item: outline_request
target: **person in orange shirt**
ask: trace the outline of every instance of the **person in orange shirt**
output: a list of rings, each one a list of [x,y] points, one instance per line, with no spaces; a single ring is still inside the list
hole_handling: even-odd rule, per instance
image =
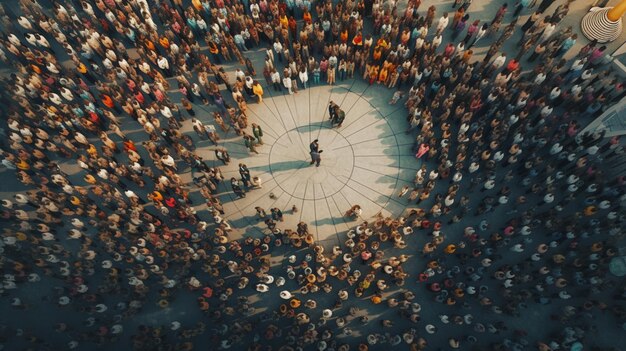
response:
[[[374,64],[372,64],[370,70],[370,77],[369,84],[371,85],[378,77],[379,72],[380,68],[378,65]]]
[[[36,74],[40,75],[41,73],[42,72],[40,67],[34,64],[31,64],[31,68]]]
[[[161,45],[164,49],[169,50],[170,46],[170,43],[167,37],[163,36],[159,39],[160,46]]]
[[[290,16],[288,22],[289,32],[292,39],[293,40],[295,40],[297,35],[297,23],[294,17],[292,16]]]
[[[380,71],[378,79],[378,84],[385,84],[388,76],[388,69],[387,65],[384,65],[382,69]]]
[[[102,94],[101,96],[101,100],[102,102],[107,108],[115,110],[117,114],[122,114],[122,111],[115,105],[115,101],[108,95],[106,94]]]
[[[358,32],[355,36],[352,41],[352,44],[359,47],[363,45],[363,40],[362,33],[360,32]]]
[[[374,62],[379,62],[381,58],[383,49],[380,45],[377,45],[374,49],[373,54],[373,58]]]
[[[156,204],[154,205],[162,205],[162,203],[164,199],[163,195],[158,191],[155,190],[155,191],[149,194],[148,197],[150,199]]]
[[[87,80],[89,80],[93,85],[96,81],[96,79],[88,72],[87,67],[84,63],[80,62],[77,65],[77,71],[87,78]]]
[[[192,5],[197,12],[199,12],[203,10],[203,8],[202,4],[200,0],[192,0]]]
[[[348,31],[349,30],[345,29],[340,33],[340,39],[341,43],[347,43],[348,39]]]
[[[156,52],[156,48],[154,44],[150,39],[146,38],[144,41],[144,45],[146,48],[147,49],[151,51]]]
[[[310,24],[312,23],[312,17],[307,8],[304,9],[303,19],[305,23]]]
[[[213,41],[211,39],[208,43],[209,51],[211,54],[212,58],[213,58],[215,63],[220,64],[221,64],[221,60],[219,56],[219,48],[217,44]]]

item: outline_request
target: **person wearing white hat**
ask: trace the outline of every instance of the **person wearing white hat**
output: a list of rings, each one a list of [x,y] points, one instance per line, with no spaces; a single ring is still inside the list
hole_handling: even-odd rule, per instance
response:
[[[281,291],[280,294],[279,294],[282,299],[287,300],[291,299],[293,296],[289,291],[285,290],[283,291]]]
[[[83,234],[77,229],[71,229],[69,232],[69,237],[73,239],[79,239]]]
[[[256,290],[263,293],[269,291],[269,287],[267,285],[263,284],[257,284],[256,286]]]
[[[324,309],[322,313],[322,318],[327,319],[331,318],[333,314],[331,309]]]
[[[319,351],[323,351],[327,349],[327,345],[326,341],[322,340],[320,342],[319,340],[318,346],[319,347],[317,347]]]
[[[349,295],[347,291],[343,289],[338,292],[338,294],[339,298],[344,301],[348,299]]]
[[[430,324],[426,325],[425,328],[426,332],[430,334],[434,334],[436,331],[436,327],[434,325]]]
[[[402,341],[402,337],[401,339],[400,335],[394,335],[394,336],[390,338],[389,342],[392,346],[396,346],[400,344]]]
[[[279,287],[285,284],[286,281],[284,277],[280,276],[276,279],[275,283],[277,287],[278,285]]]
[[[352,260],[352,258],[351,254],[347,253],[343,255],[343,259],[345,263],[350,263]]]
[[[368,344],[373,345],[375,345],[377,342],[378,341],[376,335],[372,334],[370,334],[367,336],[367,340]]]

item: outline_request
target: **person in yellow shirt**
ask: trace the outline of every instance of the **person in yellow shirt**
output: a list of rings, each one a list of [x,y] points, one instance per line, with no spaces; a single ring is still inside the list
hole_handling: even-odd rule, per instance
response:
[[[196,11],[200,12],[203,8],[202,4],[200,0],[192,0],[192,5]]]
[[[20,159],[19,162],[16,162],[15,165],[19,170],[27,171],[30,170],[30,165],[25,161],[27,160]]]
[[[77,71],[83,75],[87,80],[93,84],[95,84],[96,80],[88,71],[87,67],[84,63],[80,62],[78,62],[77,67]]]
[[[288,17],[284,14],[279,18],[281,27],[287,29],[288,27]]]
[[[263,99],[262,97],[264,92],[262,87],[260,83],[258,81],[254,81],[253,86],[253,92],[258,98],[258,103],[262,103]]]

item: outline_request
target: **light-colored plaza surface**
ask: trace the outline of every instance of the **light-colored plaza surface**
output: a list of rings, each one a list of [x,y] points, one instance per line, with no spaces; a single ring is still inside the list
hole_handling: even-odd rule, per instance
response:
[[[412,182],[419,165],[412,152],[413,135],[404,133],[407,127],[406,110],[401,101],[394,105],[388,103],[393,91],[377,85],[370,86],[358,78],[336,86],[315,86],[291,95],[267,91],[262,104],[249,104],[251,118],[264,129],[263,145],[257,147],[259,154],[247,153],[240,136],[225,140],[225,147],[235,151],[233,163],[221,168],[227,182],[231,177],[239,178],[238,163],[245,163],[253,175],[262,178],[262,188],[250,190],[245,198],[237,199],[233,193],[222,194],[227,219],[235,228],[230,239],[236,239],[245,233],[256,236],[260,232],[269,233],[266,224],[257,216],[255,207],[262,207],[269,213],[271,208],[278,208],[284,213],[284,222],[278,222],[278,229],[295,228],[300,221],[308,224],[317,241],[333,240],[337,244],[338,234],[353,227],[359,219],[346,217],[345,212],[354,204],[362,207],[362,219],[368,219],[380,213],[385,216],[400,216],[407,203],[396,196],[400,188]],[[329,119],[328,106],[330,101],[336,102],[347,115],[341,127],[332,127]],[[319,140],[322,159],[319,167],[310,164],[309,145],[315,139]]]

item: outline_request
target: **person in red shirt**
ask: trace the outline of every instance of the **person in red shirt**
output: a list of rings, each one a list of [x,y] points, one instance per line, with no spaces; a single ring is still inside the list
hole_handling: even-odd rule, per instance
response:
[[[520,64],[518,63],[520,62],[515,59],[511,59],[513,60],[510,60],[506,67],[506,74],[512,73],[513,72],[519,69]]]
[[[135,99],[143,106],[145,102],[145,98],[141,92],[140,90],[136,90],[134,94]]]

